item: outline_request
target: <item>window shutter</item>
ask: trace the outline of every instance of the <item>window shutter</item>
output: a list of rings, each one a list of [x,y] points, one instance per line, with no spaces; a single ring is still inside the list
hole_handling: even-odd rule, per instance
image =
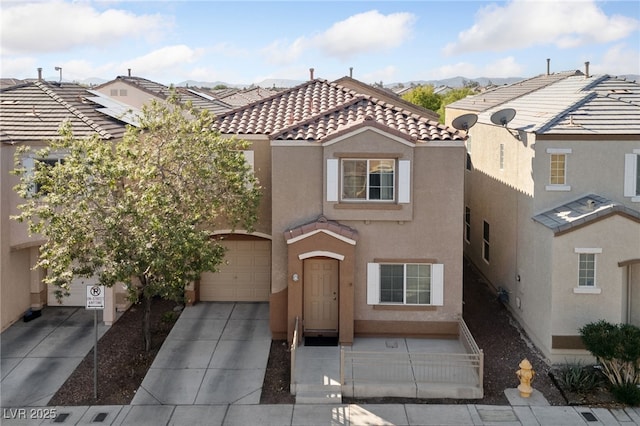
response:
[[[380,265],[376,263],[367,263],[367,304],[372,305],[379,304],[380,300]]]
[[[25,170],[25,176],[29,179],[33,179],[35,171],[35,162],[33,157],[24,157],[22,160],[22,165]],[[29,195],[34,195],[36,191],[35,192],[36,186],[33,181],[28,191]]]
[[[337,202],[338,198],[339,168],[338,170],[339,160],[337,159],[327,159],[326,176],[326,196],[328,202]]]
[[[398,164],[398,180],[399,184],[398,191],[398,203],[410,203],[410,194],[411,190],[410,179],[410,161],[406,160],[400,160]]]
[[[443,306],[444,302],[444,264],[433,264],[431,272],[431,305],[439,306]]]
[[[635,197],[637,194],[636,182],[638,162],[638,157],[640,157],[638,154],[625,154],[624,181],[624,196],[629,197]]]

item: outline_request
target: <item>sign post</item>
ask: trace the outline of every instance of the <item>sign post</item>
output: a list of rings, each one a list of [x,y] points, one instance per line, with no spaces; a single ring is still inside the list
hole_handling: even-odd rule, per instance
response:
[[[94,328],[95,332],[94,351],[94,399],[97,400],[97,348],[98,338],[97,315],[97,310],[104,310],[105,306],[105,287],[97,285],[86,285],[86,309],[90,310],[94,310]]]

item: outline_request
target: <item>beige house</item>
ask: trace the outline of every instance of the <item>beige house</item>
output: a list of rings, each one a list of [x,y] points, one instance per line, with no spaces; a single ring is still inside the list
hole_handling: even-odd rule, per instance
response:
[[[431,113],[412,105],[407,109],[402,101],[387,92],[376,97],[369,87],[349,78],[333,83],[317,79],[219,116],[216,126],[224,135],[237,136],[252,142],[251,152],[246,153],[264,189],[259,225],[254,233],[218,231],[229,246],[228,263],[219,274],[205,273],[192,290],[194,300],[258,300],[270,302],[272,337],[292,340],[295,321],[299,319],[304,335],[337,335],[341,343],[350,344],[356,335],[388,335],[457,336],[459,319],[462,313],[462,222],[465,149],[464,133],[438,124]]]
[[[140,77],[132,76],[129,69],[128,76],[119,76],[112,80],[95,87],[95,90],[117,101],[136,108],[142,109],[144,105],[149,104],[152,100],[163,101],[167,99],[171,92],[171,88],[156,82]],[[228,111],[232,109],[232,105],[215,98],[204,91],[181,87],[177,87],[176,90],[184,102],[190,101],[195,108],[208,110],[216,115]]]
[[[593,76],[585,72],[546,74],[458,101],[447,107],[446,123],[469,129],[467,170],[465,174],[465,254],[486,277],[535,343],[550,361],[559,363],[578,358],[587,358],[578,330],[587,323],[602,319],[615,323],[640,323],[640,84],[605,75]]]
[[[10,173],[14,168],[14,154],[20,146],[44,147],[47,141],[57,137],[60,124],[69,119],[76,137],[88,137],[97,133],[105,142],[123,137],[127,122],[136,123],[127,107],[78,85],[65,83],[57,84],[41,81],[34,81],[13,86],[0,90],[0,100],[2,104],[0,142],[0,222],[0,306],[2,330],[21,318],[29,308],[39,310],[45,305],[85,306],[86,285],[96,283],[94,279],[78,279],[73,282],[70,295],[59,302],[55,299],[54,289],[46,287],[42,282],[44,270],[31,270],[38,258],[42,238],[28,236],[26,225],[13,220],[9,217],[19,213],[17,207],[21,200],[13,188],[19,181]],[[126,294],[123,288],[116,287],[109,290],[106,296],[106,307],[103,318],[106,323],[114,322],[116,307],[127,308]],[[63,157],[63,153],[52,152],[48,158],[37,158],[26,154],[21,160],[26,167],[34,167],[35,161],[54,162]]]

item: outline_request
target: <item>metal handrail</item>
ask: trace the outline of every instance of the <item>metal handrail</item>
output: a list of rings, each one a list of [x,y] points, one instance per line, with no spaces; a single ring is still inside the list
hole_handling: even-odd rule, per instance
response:
[[[293,339],[290,350],[291,369],[290,374],[290,393],[294,394],[293,389],[295,383],[295,373],[296,353],[298,345],[299,323],[299,317],[296,317],[295,322],[293,337]]]

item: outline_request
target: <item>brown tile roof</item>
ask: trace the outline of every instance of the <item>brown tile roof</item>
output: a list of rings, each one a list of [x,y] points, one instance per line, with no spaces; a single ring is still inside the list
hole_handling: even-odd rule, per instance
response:
[[[101,112],[96,109],[103,107],[89,100],[93,95],[83,86],[68,83],[58,84],[37,81],[0,90],[0,125],[2,132],[0,138],[2,142],[13,142],[46,140],[59,137],[58,130],[63,120],[71,120],[74,135],[78,137],[88,137],[97,133],[102,139],[109,139],[122,137],[126,129],[126,123]]]
[[[244,106],[264,99],[272,96],[278,93],[278,90],[264,88],[258,87],[248,89],[231,93],[225,96],[220,96],[218,99],[235,107]]]
[[[261,134],[268,135],[275,140],[296,140],[321,141],[353,126],[361,125],[365,120],[399,133],[406,138],[420,141],[443,140],[461,140],[465,137],[464,133],[441,125],[427,115],[417,114],[393,103],[378,99],[366,94],[362,94],[338,84],[316,79],[249,105],[219,116],[216,126],[222,133],[233,134]]]
[[[284,232],[285,241],[289,241],[293,239],[318,230],[325,230],[352,240],[357,241],[358,239],[358,232],[354,229],[334,221],[329,220],[324,216],[320,215],[317,220],[289,229]]]

